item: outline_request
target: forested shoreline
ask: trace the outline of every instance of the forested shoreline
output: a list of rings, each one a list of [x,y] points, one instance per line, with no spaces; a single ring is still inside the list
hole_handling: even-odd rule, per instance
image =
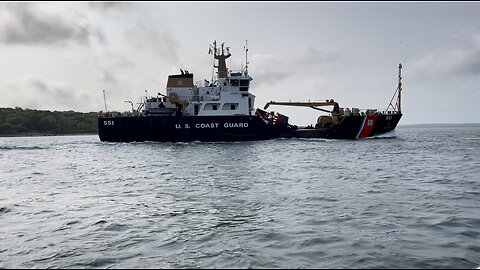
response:
[[[0,136],[16,136],[55,135],[78,134],[97,134],[97,123],[98,113],[94,112],[85,113],[72,111],[55,111],[41,110],[25,109],[17,107],[15,108],[0,108]]]

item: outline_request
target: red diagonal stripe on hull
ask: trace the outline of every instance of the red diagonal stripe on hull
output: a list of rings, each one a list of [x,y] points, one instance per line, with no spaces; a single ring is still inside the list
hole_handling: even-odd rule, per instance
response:
[[[358,137],[359,138],[364,138],[370,136],[371,133],[374,127],[378,116],[374,115],[372,116],[367,116],[361,131]]]

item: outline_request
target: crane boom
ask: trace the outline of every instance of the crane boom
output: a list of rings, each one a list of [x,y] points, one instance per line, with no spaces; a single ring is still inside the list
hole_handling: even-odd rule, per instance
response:
[[[339,107],[338,103],[332,100],[325,102],[281,102],[271,101],[267,103],[264,107],[264,109],[266,109],[271,105],[293,106],[297,106],[308,107],[319,110],[324,111],[329,113],[334,112],[338,112],[339,108]],[[322,107],[325,106],[332,106],[334,107],[332,111],[330,111],[323,109],[317,107]]]

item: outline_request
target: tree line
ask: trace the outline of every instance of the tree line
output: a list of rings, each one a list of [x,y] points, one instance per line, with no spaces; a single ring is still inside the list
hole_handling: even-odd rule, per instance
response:
[[[11,135],[37,133],[53,135],[72,134],[94,134],[98,132],[97,123],[98,113],[94,112],[86,113],[71,111],[54,111],[40,110],[24,109],[17,107],[15,108],[0,108],[0,135]]]

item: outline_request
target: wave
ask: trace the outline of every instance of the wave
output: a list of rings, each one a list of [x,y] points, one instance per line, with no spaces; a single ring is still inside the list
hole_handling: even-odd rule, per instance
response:
[[[370,138],[377,139],[382,139],[397,138],[397,135],[395,130],[394,130],[381,134],[373,136]]]
[[[12,209],[8,207],[4,206],[5,207],[0,207],[0,214],[8,213],[12,211]]]
[[[39,150],[48,149],[48,147],[32,146],[0,146],[0,150]]]

